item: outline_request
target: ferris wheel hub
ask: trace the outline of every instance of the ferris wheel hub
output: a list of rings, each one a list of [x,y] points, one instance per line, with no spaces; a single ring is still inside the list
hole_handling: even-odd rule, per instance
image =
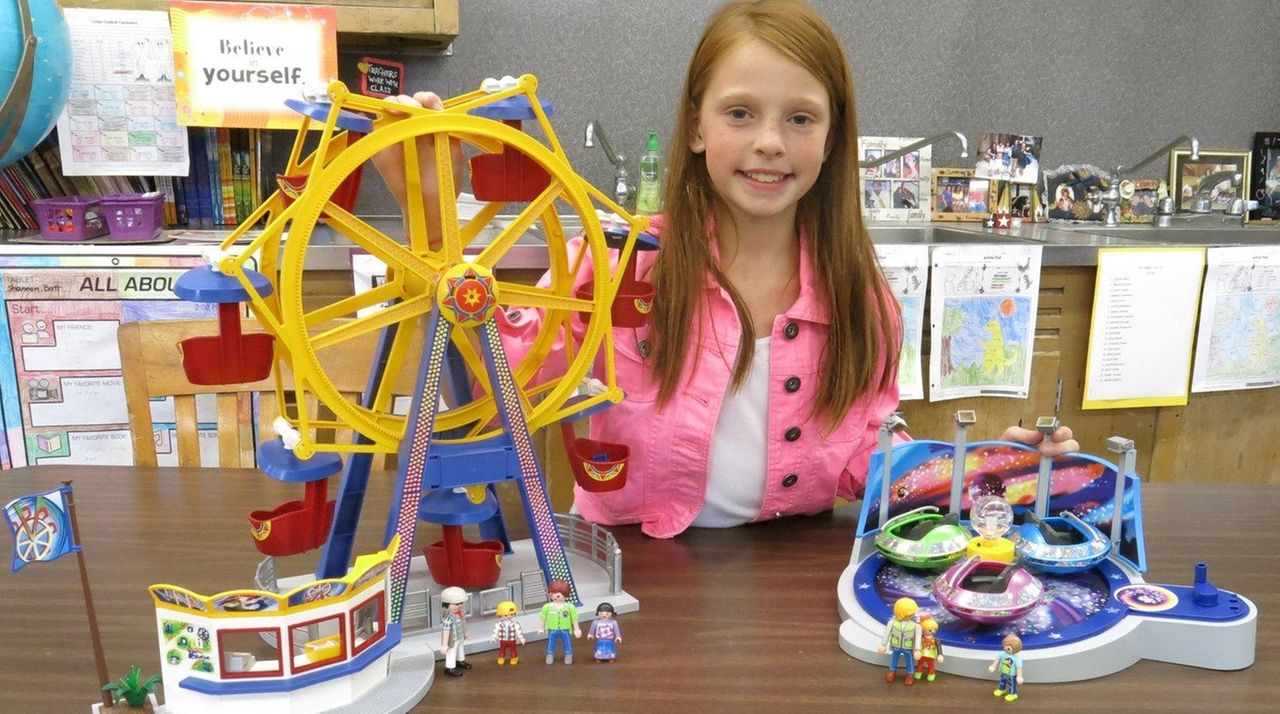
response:
[[[444,317],[455,325],[475,327],[487,322],[496,310],[498,303],[497,285],[492,272],[482,265],[464,261],[445,270],[437,286],[437,299]]]

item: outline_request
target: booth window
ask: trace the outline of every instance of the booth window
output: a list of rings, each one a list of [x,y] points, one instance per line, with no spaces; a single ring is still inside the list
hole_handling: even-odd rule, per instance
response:
[[[341,661],[346,658],[346,639],[344,629],[344,613],[339,613],[332,616],[296,624],[290,627],[290,642],[292,646],[292,673],[298,673]]]
[[[382,591],[356,607],[352,612],[352,630],[353,656],[359,653],[384,636],[385,632],[385,611],[384,607],[385,595]]]
[[[278,628],[255,628],[247,629],[219,630],[217,634],[221,674],[224,679],[259,677],[273,677],[282,675],[282,665],[278,652],[268,641],[278,642],[281,634]]]

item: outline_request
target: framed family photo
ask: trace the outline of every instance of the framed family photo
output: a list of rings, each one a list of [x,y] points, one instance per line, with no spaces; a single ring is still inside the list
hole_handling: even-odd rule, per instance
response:
[[[1244,198],[1248,195],[1247,186],[1251,177],[1250,167],[1251,151],[1201,150],[1198,159],[1192,159],[1189,150],[1179,148],[1170,154],[1170,189],[1180,211],[1190,211],[1197,199],[1210,199],[1210,211],[1225,211],[1235,198]],[[1242,176],[1239,183],[1233,182],[1236,174]]]
[[[973,170],[940,168],[934,170],[932,192],[932,218],[936,221],[981,221],[989,217],[991,201],[989,180],[975,177]]]
[[[930,186],[931,164],[931,147],[927,146],[876,166],[861,169],[862,210],[865,220],[927,221],[930,214],[925,204]],[[919,140],[907,137],[883,137],[867,136],[859,138],[859,158],[861,163],[872,163]]]
[[[1251,159],[1253,170],[1252,178],[1249,184],[1251,199],[1258,201],[1258,207],[1249,213],[1250,221],[1269,223],[1280,222],[1280,132],[1260,132],[1255,134],[1254,149]]]

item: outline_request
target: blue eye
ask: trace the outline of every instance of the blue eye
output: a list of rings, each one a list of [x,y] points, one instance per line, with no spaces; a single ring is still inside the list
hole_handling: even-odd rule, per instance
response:
[[[748,112],[744,109],[737,108],[729,110],[728,114],[731,118],[736,120],[740,120],[748,118]]]

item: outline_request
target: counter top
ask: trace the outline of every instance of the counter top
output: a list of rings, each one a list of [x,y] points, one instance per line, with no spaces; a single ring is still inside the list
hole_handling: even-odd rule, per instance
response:
[[[1028,224],[1017,228],[998,230],[967,223],[929,223],[879,222],[867,224],[874,244],[952,245],[1017,243],[1043,245],[1043,266],[1096,266],[1097,248],[1114,247],[1280,245],[1280,226],[1238,226],[1207,220],[1203,223],[1186,224],[1158,229],[1148,225],[1124,225],[1108,228],[1095,224]],[[19,243],[14,240],[34,238],[37,234],[0,230],[0,256],[42,254],[186,254],[199,254],[205,246],[217,244],[226,235],[226,231],[176,229],[165,234],[175,240],[160,244],[74,243]],[[345,270],[350,268],[351,243],[342,235],[323,225],[312,234],[306,266],[312,270]],[[513,269],[540,269],[548,266],[542,233],[535,228],[522,237],[498,266]],[[363,218],[373,227],[397,239],[403,235],[399,216],[372,216]],[[500,229],[496,225],[480,234],[482,244],[496,235]],[[567,235],[576,232],[577,225],[566,219],[563,226]],[[244,241],[252,240],[252,232]]]

